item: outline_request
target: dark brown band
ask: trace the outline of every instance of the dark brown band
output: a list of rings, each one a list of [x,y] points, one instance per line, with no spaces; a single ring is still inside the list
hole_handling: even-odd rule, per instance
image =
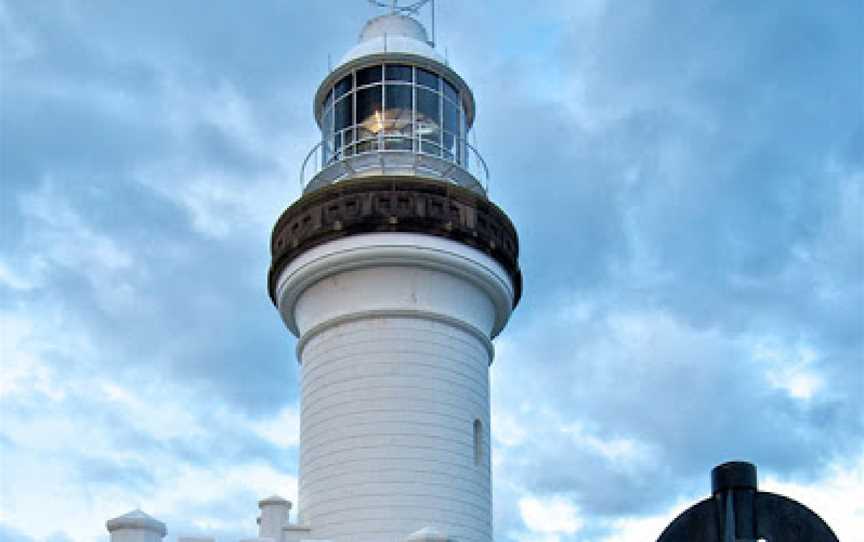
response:
[[[487,254],[501,264],[510,276],[514,287],[514,308],[521,297],[522,278],[518,263],[518,239],[516,231],[506,214],[481,195],[453,184],[413,177],[375,177],[343,181],[306,194],[284,211],[274,227],[271,240],[272,263],[268,275],[269,294],[275,305],[276,281],[283,270],[301,253],[324,243],[356,234],[379,232],[422,233],[458,241]]]

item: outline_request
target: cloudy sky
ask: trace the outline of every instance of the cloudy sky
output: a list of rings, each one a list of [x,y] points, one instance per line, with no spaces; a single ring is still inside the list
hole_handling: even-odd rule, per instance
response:
[[[495,529],[499,542],[631,542],[653,540],[676,514],[709,492],[708,472],[725,459],[746,459],[759,464],[761,487],[791,495],[820,512],[844,542],[864,541],[864,56],[864,9],[860,1],[600,0],[439,0],[439,44],[475,91],[478,103],[477,142],[492,170],[492,198],[511,216],[520,233],[526,292],[508,328],[497,341],[493,378]],[[153,1],[65,0],[0,0],[0,166],[2,170],[0,257],[0,541],[107,541],[104,521],[138,506],[169,524],[169,541],[179,534],[209,534],[227,542],[255,534],[256,499],[276,492],[293,499],[296,492],[297,406],[295,344],[268,299],[265,286],[270,228],[282,209],[298,197],[299,163],[317,139],[310,103],[331,56],[338,60],[375,10],[362,0]]]

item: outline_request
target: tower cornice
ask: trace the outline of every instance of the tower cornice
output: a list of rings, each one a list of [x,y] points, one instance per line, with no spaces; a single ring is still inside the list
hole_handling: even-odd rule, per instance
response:
[[[271,299],[277,304],[277,281],[283,270],[302,253],[319,245],[356,234],[383,232],[420,233],[454,240],[485,253],[500,264],[510,277],[514,288],[513,304],[514,308],[521,297],[522,277],[518,262],[518,236],[512,223],[503,211],[484,197],[456,185],[421,178],[393,176],[347,180],[308,193],[284,211],[274,227],[271,239],[272,261],[268,276],[268,288]]]

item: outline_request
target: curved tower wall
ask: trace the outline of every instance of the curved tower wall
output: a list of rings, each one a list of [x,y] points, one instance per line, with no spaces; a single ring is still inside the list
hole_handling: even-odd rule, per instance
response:
[[[513,292],[507,272],[489,256],[455,241],[422,235],[398,233],[375,233],[349,237],[309,250],[284,271],[278,286],[288,292],[295,283],[309,284],[294,302],[292,314],[282,314],[294,322],[301,338],[298,347],[301,370],[300,522],[312,526],[316,538],[363,541],[398,540],[431,525],[458,540],[491,541],[490,427],[488,366],[492,359],[491,335],[500,316],[496,307],[512,304]],[[290,300],[283,310],[291,310]]]

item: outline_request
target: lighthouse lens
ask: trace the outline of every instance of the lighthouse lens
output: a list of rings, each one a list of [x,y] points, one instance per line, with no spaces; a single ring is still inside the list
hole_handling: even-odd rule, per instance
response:
[[[365,152],[378,149],[376,136],[384,127],[382,86],[377,85],[358,90],[356,94],[357,107],[358,135],[357,152]]]
[[[384,122],[383,133],[387,136],[395,136],[385,139],[385,148],[392,150],[410,150],[412,146],[410,138],[412,130],[413,119],[412,110],[412,91],[411,86],[403,84],[389,84],[385,86],[384,115]]]

